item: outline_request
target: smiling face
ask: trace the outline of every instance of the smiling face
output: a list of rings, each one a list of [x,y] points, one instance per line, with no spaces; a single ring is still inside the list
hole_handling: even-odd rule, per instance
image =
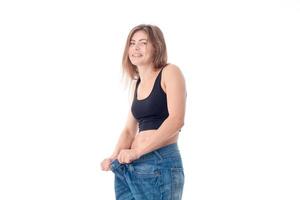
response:
[[[130,60],[132,64],[137,66],[148,65],[152,63],[153,61],[152,54],[153,56],[153,47],[150,41],[149,40],[148,36],[144,31],[140,30],[133,34],[133,36],[130,41],[130,45],[128,51],[128,55]]]

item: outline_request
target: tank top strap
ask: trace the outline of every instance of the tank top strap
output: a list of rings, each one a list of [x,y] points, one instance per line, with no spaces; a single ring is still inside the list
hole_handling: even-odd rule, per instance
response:
[[[136,100],[137,96],[137,88],[140,82],[140,78],[139,77],[136,83],[134,94],[134,97]]]
[[[160,77],[158,77],[160,81],[161,79],[162,72],[164,68],[163,66],[162,69],[160,71],[158,76]]]
[[[160,88],[161,82],[161,77],[164,66],[161,70],[160,68],[160,71],[155,81],[155,88],[158,88],[156,87]]]

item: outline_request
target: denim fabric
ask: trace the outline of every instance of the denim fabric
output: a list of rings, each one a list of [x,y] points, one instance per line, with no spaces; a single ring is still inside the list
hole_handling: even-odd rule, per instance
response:
[[[174,143],[161,148],[144,155],[138,159],[129,164],[120,164],[116,159],[112,163],[111,168],[115,176],[115,192],[116,200],[181,200],[184,183],[184,172],[180,153],[177,144]]]

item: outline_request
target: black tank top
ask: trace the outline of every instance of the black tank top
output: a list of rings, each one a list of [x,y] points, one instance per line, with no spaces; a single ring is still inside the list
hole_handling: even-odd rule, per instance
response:
[[[157,129],[160,127],[160,126],[169,115],[168,109],[167,106],[167,98],[166,94],[161,87],[161,76],[163,68],[162,68],[159,73],[155,80],[154,85],[151,92],[148,97],[145,98],[140,100],[137,99],[137,89],[140,82],[140,77],[137,81],[134,94],[134,98],[132,104],[131,109],[133,116],[137,119],[139,126],[139,132],[146,130]]]

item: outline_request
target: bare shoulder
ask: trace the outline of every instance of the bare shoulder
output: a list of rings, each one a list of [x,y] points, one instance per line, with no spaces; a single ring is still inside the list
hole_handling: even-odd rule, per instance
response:
[[[163,76],[164,78],[165,87],[165,91],[167,95],[167,101],[168,107],[169,117],[176,119],[179,119],[180,121],[184,121],[185,106],[186,98],[186,93],[185,80],[182,72],[178,66],[171,64],[165,67]]]
[[[173,64],[169,64],[164,67],[164,72],[167,71],[181,71],[179,67],[177,65]]]
[[[163,82],[165,87],[168,88],[166,87],[170,84],[176,83],[179,84],[183,84],[185,83],[184,76],[181,69],[177,66],[173,64],[167,64],[169,65],[165,66],[163,73]]]

